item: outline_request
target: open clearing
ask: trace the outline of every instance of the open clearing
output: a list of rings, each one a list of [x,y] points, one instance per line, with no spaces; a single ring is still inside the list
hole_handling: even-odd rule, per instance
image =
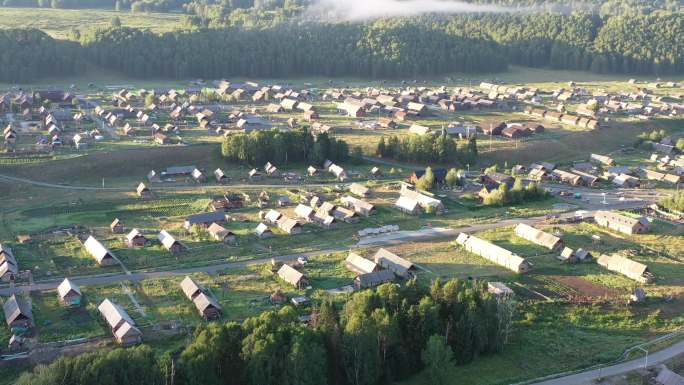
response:
[[[0,28],[36,28],[44,31],[53,37],[59,39],[67,39],[71,30],[80,28],[84,26],[93,27],[106,27],[111,25],[112,18],[119,17],[122,26],[127,27],[149,29],[156,32],[167,32],[182,26],[181,19],[183,15],[168,13],[143,13],[119,12],[111,10],[91,9],[68,10],[64,9],[40,8],[22,8],[0,7]]]

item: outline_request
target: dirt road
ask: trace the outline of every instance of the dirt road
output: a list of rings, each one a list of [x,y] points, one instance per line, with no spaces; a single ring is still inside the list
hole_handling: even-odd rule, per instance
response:
[[[545,381],[534,383],[537,385],[589,385],[594,384],[595,379],[610,377],[622,374],[642,368],[646,365],[650,366],[662,363],[674,357],[684,353],[684,340],[664,349],[648,355],[648,360],[644,357],[618,364],[571,375]]]

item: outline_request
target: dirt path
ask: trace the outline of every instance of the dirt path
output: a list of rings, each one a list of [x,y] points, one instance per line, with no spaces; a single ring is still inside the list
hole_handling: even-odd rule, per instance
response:
[[[183,190],[195,188],[205,190],[209,190],[213,189],[220,190],[224,190],[228,187],[239,189],[258,189],[281,188],[289,187],[308,188],[315,188],[331,186],[339,184],[338,182],[328,182],[330,183],[290,184],[242,184],[220,185],[201,185],[197,184],[178,186],[153,186],[153,190],[165,190],[169,191],[178,190]],[[35,186],[66,190],[97,191],[114,191],[129,192],[134,190],[130,187],[107,187],[85,186],[79,186],[42,182],[29,179],[4,175],[0,175],[0,182],[15,182],[34,185]]]

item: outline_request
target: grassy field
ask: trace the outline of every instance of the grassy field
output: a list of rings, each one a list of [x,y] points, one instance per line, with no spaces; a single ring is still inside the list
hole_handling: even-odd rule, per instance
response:
[[[449,378],[458,379],[458,383],[466,385],[489,384],[506,384],[614,360],[627,348],[653,336],[655,333],[675,329],[682,316],[666,318],[658,315],[658,310],[651,308],[632,309],[621,306],[595,306],[549,303],[539,303],[532,305],[522,305],[515,324],[513,338],[502,354],[480,357],[475,362],[465,365],[457,365],[449,369]],[[420,374],[400,384],[405,385],[426,385],[431,383],[425,374]]]
[[[65,308],[59,302],[56,291],[34,292],[31,297],[33,306],[33,310],[37,328],[36,332],[39,342],[61,341],[81,338],[107,335],[110,332],[99,322],[100,316],[96,309],[98,303],[87,303],[89,298],[84,296],[85,303],[83,307],[71,308]]]
[[[0,12],[0,28],[34,28],[41,29],[56,39],[66,39],[70,30],[74,28],[79,29],[85,27],[109,27],[113,17],[119,17],[122,26],[136,28],[149,29],[156,32],[166,32],[182,27],[182,15],[170,13],[142,13],[120,12],[112,10],[91,9],[77,10],[70,10],[46,8],[21,8],[1,7]]]

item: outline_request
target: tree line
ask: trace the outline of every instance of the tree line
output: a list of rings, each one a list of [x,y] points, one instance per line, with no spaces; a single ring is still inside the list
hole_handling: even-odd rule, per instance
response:
[[[327,159],[336,162],[346,162],[349,158],[349,149],[347,143],[340,139],[332,138],[326,133],[321,133],[315,138],[307,131],[303,129],[288,131],[276,130],[257,130],[250,133],[238,133],[229,135],[224,139],[221,149],[223,157],[229,160],[254,165],[262,165],[268,162],[279,164],[285,164],[289,162],[307,162],[314,165],[321,166]]]
[[[383,19],[365,23],[303,22],[296,17],[240,14],[241,22],[219,23],[208,28],[202,26],[162,33],[117,26],[107,28],[78,30],[70,37],[78,41],[56,41],[36,31],[10,30],[3,32],[12,36],[24,34],[37,37],[28,47],[22,39],[2,39],[4,69],[1,76],[8,79],[33,79],[67,72],[76,73],[87,64],[141,78],[148,77],[182,79],[197,77],[218,78],[238,76],[283,78],[295,76],[348,76],[402,78],[464,72],[468,73],[505,71],[510,64],[561,69],[586,70],[602,73],[627,73],[664,75],[684,73],[684,13],[663,12],[600,17],[587,11],[569,14],[480,14],[443,17],[431,16],[395,19]],[[58,60],[26,61],[26,51],[41,57],[53,57]]]
[[[659,206],[669,211],[681,213],[684,213],[684,192],[680,192],[678,191],[669,196],[662,198],[658,203]]]
[[[493,190],[483,198],[483,204],[487,206],[502,206],[521,203],[541,200],[549,198],[550,194],[542,187],[535,182],[531,182],[526,186],[524,186],[522,178],[516,177],[514,184],[511,188],[505,183],[501,183],[497,189]]]
[[[341,306],[330,300],[325,300],[314,310],[311,326],[302,325],[294,308],[288,306],[276,311],[268,311],[240,323],[211,323],[196,330],[193,341],[181,350],[156,357],[147,346],[61,358],[49,366],[39,366],[19,379],[17,385],[41,384],[100,385],[126,384],[231,385],[373,385],[399,381],[425,368],[436,385],[447,384],[445,376],[451,366],[470,362],[483,355],[501,352],[510,334],[516,305],[508,298],[497,298],[488,293],[485,282],[452,280],[445,283],[436,280],[429,288],[420,286],[413,280],[401,287],[391,283],[354,294]]]
[[[57,41],[41,31],[33,29],[0,29],[0,77],[0,81],[11,83],[28,81],[45,76],[58,76],[73,75],[83,69],[83,63],[79,58],[81,50],[79,45],[73,42]]]
[[[376,148],[376,155],[380,157],[412,162],[459,163],[462,165],[473,164],[476,162],[478,153],[477,144],[475,137],[468,139],[458,140],[451,137],[444,133],[437,135],[423,135],[411,134],[400,138],[394,134],[386,139],[382,136]]]

